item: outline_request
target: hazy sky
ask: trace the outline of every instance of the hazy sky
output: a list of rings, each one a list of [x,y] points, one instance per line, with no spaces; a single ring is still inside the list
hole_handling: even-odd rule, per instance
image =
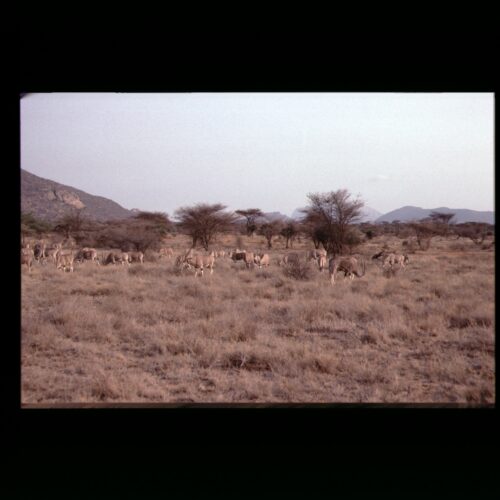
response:
[[[490,93],[419,93],[252,93],[104,94],[50,93],[30,94],[21,100],[21,167],[36,175],[114,200],[124,207],[173,213],[176,208],[201,202],[222,202],[231,209],[255,207],[290,214],[295,208],[307,205],[306,193],[323,192],[345,188],[362,198],[368,206],[384,213],[405,205],[433,208],[442,206],[480,210],[494,210],[494,95]]]

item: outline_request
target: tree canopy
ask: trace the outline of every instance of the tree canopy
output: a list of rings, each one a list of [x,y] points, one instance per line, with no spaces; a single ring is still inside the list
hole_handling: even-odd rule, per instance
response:
[[[38,236],[51,230],[53,225],[41,219],[36,218],[32,213],[21,212],[21,232],[22,236]]]
[[[449,224],[451,220],[456,214],[454,213],[445,213],[433,211],[434,212],[431,212],[429,216],[430,220],[434,221],[435,222],[445,224]]]
[[[320,241],[329,253],[338,254],[344,253],[348,244],[349,226],[359,221],[361,214],[361,209],[365,203],[359,198],[353,199],[351,194],[345,188],[340,190],[323,193],[312,193],[308,194],[309,206],[302,210],[305,215],[302,223],[307,227],[314,240]]]
[[[227,207],[219,203],[216,204],[198,204],[188,207],[181,207],[175,211],[174,216],[178,221],[178,227],[187,234],[191,236],[193,249],[199,241],[207,251],[210,245],[218,234],[230,230],[237,219],[236,215],[230,212],[225,211]]]
[[[258,217],[262,217],[264,214],[260,209],[256,208],[251,208],[244,210],[236,210],[236,214],[243,216],[246,220],[246,228],[247,236],[252,236],[257,228],[256,222],[255,222]]]
[[[258,234],[264,236],[267,242],[269,250],[272,246],[272,238],[280,233],[283,227],[283,222],[276,220],[274,221],[266,222],[260,225],[257,231]]]

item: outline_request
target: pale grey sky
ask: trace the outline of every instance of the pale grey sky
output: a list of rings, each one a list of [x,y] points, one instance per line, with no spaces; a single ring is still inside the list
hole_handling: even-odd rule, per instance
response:
[[[21,167],[36,175],[114,200],[125,207],[173,213],[176,208],[201,202],[226,204],[230,209],[257,207],[265,211],[278,211],[290,215],[294,209],[307,204],[306,194],[346,188],[363,199],[366,205],[384,213],[406,205],[434,208],[442,206],[480,210],[494,210],[494,93],[179,93],[167,94],[85,93],[30,94],[21,100]]]

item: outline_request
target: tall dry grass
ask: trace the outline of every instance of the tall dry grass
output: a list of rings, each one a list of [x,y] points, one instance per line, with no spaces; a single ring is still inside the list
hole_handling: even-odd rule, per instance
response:
[[[107,402],[439,402],[490,403],[494,401],[494,253],[474,248],[455,250],[451,241],[442,240],[425,252],[412,253],[408,267],[388,277],[368,258],[385,244],[400,251],[401,239],[375,238],[360,248],[367,261],[366,276],[352,281],[340,279],[331,287],[328,274],[311,265],[306,279],[299,279],[276,264],[285,244],[277,241],[270,252],[272,263],[268,269],[246,269],[243,263],[218,258],[213,275],[195,279],[192,272],[176,272],[172,261],[149,254],[144,265],[98,267],[89,263],[76,266],[74,273],[64,273],[51,266],[36,265],[30,275],[22,270],[22,403]],[[250,249],[265,248],[264,238],[242,236],[240,243]],[[226,236],[218,242],[220,248],[236,247],[235,236]],[[172,241],[178,252],[189,245],[189,241],[178,237]],[[308,245],[303,242],[290,251],[300,251]]]

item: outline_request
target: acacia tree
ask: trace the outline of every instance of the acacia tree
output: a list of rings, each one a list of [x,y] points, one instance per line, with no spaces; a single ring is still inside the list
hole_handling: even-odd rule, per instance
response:
[[[21,232],[22,240],[24,243],[24,238],[32,236],[39,236],[49,231],[53,228],[51,224],[43,220],[37,218],[31,213],[21,213]]]
[[[326,250],[327,240],[326,234],[321,228],[310,221],[306,221],[302,220],[300,224],[301,225],[301,229],[305,236],[311,238],[315,248],[318,249],[322,243]]]
[[[445,213],[433,211],[434,212],[431,212],[429,216],[430,220],[444,224],[449,224],[451,219],[455,216],[455,213]]]
[[[344,253],[348,245],[347,241],[351,224],[358,222],[361,216],[361,209],[365,203],[359,198],[352,200],[351,195],[345,188],[340,190],[323,193],[314,193],[308,194],[309,206],[302,210],[305,215],[304,222],[313,227],[313,233],[315,238],[320,241],[329,253],[338,254]]]
[[[88,224],[88,220],[83,214],[83,209],[76,209],[71,213],[69,213],[60,218],[55,227],[54,226],[54,231],[64,234],[66,239],[79,235],[85,224]]]
[[[163,238],[172,229],[172,224],[168,217],[168,215],[160,212],[145,212],[143,211],[132,217],[118,220],[111,220],[106,222],[90,221],[85,221],[79,227],[79,231],[71,231],[71,235],[77,244],[85,246],[95,246],[116,248],[120,248],[124,251],[130,251],[135,250],[145,252],[146,250],[159,247]],[[62,225],[60,229],[66,235],[67,225]]]
[[[427,250],[430,246],[430,242],[432,237],[440,233],[438,229],[431,221],[426,218],[421,220],[420,222],[413,222],[408,224],[408,227],[414,231],[415,233],[418,245],[421,250]]]
[[[379,229],[376,224],[370,223],[364,222],[366,223],[361,223],[359,226],[360,231],[366,236],[366,239],[370,240],[377,236],[379,232]]]
[[[150,212],[142,211],[131,219],[127,225],[126,233],[129,243],[133,245],[136,250],[144,252],[149,248],[158,247],[164,236],[172,229],[172,223],[167,214],[160,212]]]
[[[392,223],[393,229],[394,227],[394,232],[395,236],[399,236],[400,231],[401,227],[401,221],[399,220],[393,220]]]
[[[254,208],[250,208],[245,210],[236,210],[236,214],[243,216],[246,220],[246,230],[247,236],[252,236],[257,229],[256,220],[258,217],[262,217],[264,214],[260,209]]]
[[[458,238],[468,238],[472,241],[478,246],[482,244],[487,236],[493,234],[492,229],[490,225],[485,223],[480,223],[470,222],[468,223],[464,223],[454,226],[454,231]]]
[[[351,254],[355,252],[358,246],[362,244],[364,236],[363,232],[359,228],[355,226],[349,226],[348,230],[346,234],[344,244],[349,254]]]
[[[295,222],[291,221],[291,222],[286,223],[281,230],[280,233],[286,240],[286,248],[292,247],[293,240],[294,240],[299,231],[297,224]]]
[[[432,222],[434,222],[437,227],[442,230],[445,235],[449,234],[449,227],[451,219],[457,214],[453,213],[443,213],[434,211],[430,213],[429,218]]]
[[[269,250],[272,246],[272,238],[280,233],[283,227],[282,223],[276,219],[275,221],[265,222],[258,228],[257,233],[260,235],[264,236],[267,242]]]
[[[230,212],[225,212],[226,206],[218,203],[219,204],[198,204],[191,207],[181,207],[175,211],[174,216],[178,221],[178,227],[192,238],[192,247],[195,248],[198,240],[207,251],[210,244],[219,233],[228,231],[232,229],[234,224],[237,219],[236,215]]]

